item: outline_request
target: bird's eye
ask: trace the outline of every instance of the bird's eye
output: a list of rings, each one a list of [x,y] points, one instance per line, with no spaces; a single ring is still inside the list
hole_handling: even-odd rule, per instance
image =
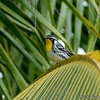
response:
[[[52,41],[53,41],[53,39],[49,39]]]

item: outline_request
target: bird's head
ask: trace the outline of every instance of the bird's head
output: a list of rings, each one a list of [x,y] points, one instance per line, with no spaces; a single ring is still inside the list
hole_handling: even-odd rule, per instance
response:
[[[46,51],[51,51],[53,44],[54,46],[54,41],[57,39],[52,35],[48,35],[45,37],[46,41]]]

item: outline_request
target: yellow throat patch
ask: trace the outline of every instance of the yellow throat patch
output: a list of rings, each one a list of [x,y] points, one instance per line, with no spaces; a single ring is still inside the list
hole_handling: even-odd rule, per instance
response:
[[[48,39],[46,39],[46,49],[47,53],[49,51],[51,51],[52,47],[52,42]]]

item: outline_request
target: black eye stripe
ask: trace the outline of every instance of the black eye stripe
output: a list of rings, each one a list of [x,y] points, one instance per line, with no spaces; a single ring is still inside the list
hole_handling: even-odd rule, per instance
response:
[[[53,45],[54,45],[54,41],[56,41],[54,39],[50,39]]]

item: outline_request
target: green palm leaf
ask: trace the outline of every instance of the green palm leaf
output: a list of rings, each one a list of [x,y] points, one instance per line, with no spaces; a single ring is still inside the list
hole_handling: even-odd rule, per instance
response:
[[[69,99],[73,100],[77,100],[83,97],[86,97],[93,98],[93,96],[99,97],[100,93],[100,51],[95,51],[97,52],[90,53],[83,56],[79,55],[74,56],[66,60],[61,62],[62,63],[57,64],[51,68],[43,75],[35,81],[30,85],[22,92],[16,97],[12,100],[24,99],[23,100],[27,99],[31,100],[41,100],[39,99],[47,100],[51,100],[49,99],[55,100],[53,99],[62,100],[69,100]],[[94,59],[91,58],[93,57]]]

